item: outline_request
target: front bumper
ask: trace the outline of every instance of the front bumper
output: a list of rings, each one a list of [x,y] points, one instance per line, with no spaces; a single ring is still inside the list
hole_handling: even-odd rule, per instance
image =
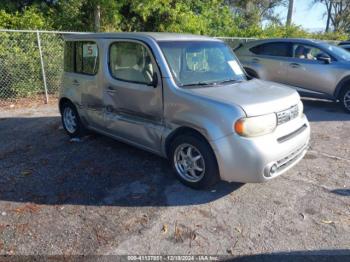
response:
[[[251,138],[242,137],[237,134],[233,134],[211,142],[213,148],[218,162],[221,179],[230,182],[236,182],[249,183],[264,182],[282,174],[298,163],[304,156],[307,150],[310,137],[310,127],[305,115],[277,127],[273,133],[259,137]],[[274,166],[274,172],[271,173],[271,166]]]

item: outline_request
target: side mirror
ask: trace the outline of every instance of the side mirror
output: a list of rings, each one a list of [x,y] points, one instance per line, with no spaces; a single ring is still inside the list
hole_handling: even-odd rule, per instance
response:
[[[317,59],[318,61],[322,61],[326,64],[330,64],[331,63],[331,59],[328,55],[324,54],[319,54],[321,55],[317,55]]]

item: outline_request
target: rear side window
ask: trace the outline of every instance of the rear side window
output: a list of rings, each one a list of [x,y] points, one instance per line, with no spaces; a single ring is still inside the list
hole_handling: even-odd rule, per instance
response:
[[[282,57],[291,57],[290,46],[288,43],[281,43],[277,42],[275,43],[268,43],[259,45],[251,48],[250,51],[254,53],[254,54],[261,55],[275,56]]]
[[[91,75],[95,75],[98,70],[98,65],[99,57],[97,44],[93,42],[87,41],[72,41],[66,42],[65,49],[64,68],[66,72],[72,72]]]

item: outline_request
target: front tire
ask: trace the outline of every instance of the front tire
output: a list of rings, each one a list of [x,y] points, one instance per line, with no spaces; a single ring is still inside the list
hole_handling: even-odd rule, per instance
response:
[[[171,144],[169,158],[172,164],[172,166],[178,179],[184,184],[195,189],[208,189],[219,181],[219,172],[217,162],[213,151],[209,144],[202,138],[195,135],[183,135],[176,138]]]
[[[72,138],[78,138],[82,137],[85,131],[85,129],[80,119],[79,115],[75,106],[70,102],[66,102],[62,105],[61,110],[61,117],[63,126],[67,134]]]
[[[350,87],[347,87],[343,89],[340,95],[340,102],[344,110],[348,113],[350,113]]]

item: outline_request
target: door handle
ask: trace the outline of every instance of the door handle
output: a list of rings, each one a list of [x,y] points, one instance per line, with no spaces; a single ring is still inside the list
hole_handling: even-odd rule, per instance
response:
[[[74,79],[73,82],[74,87],[75,86],[79,86],[80,84],[78,80]]]
[[[297,63],[292,63],[288,65],[291,67],[294,68],[299,68],[301,65]]]
[[[117,89],[113,88],[115,87],[109,86],[106,88],[110,91],[115,91]]]
[[[252,63],[259,63],[260,61],[261,60],[257,58],[253,58],[252,61]]]

